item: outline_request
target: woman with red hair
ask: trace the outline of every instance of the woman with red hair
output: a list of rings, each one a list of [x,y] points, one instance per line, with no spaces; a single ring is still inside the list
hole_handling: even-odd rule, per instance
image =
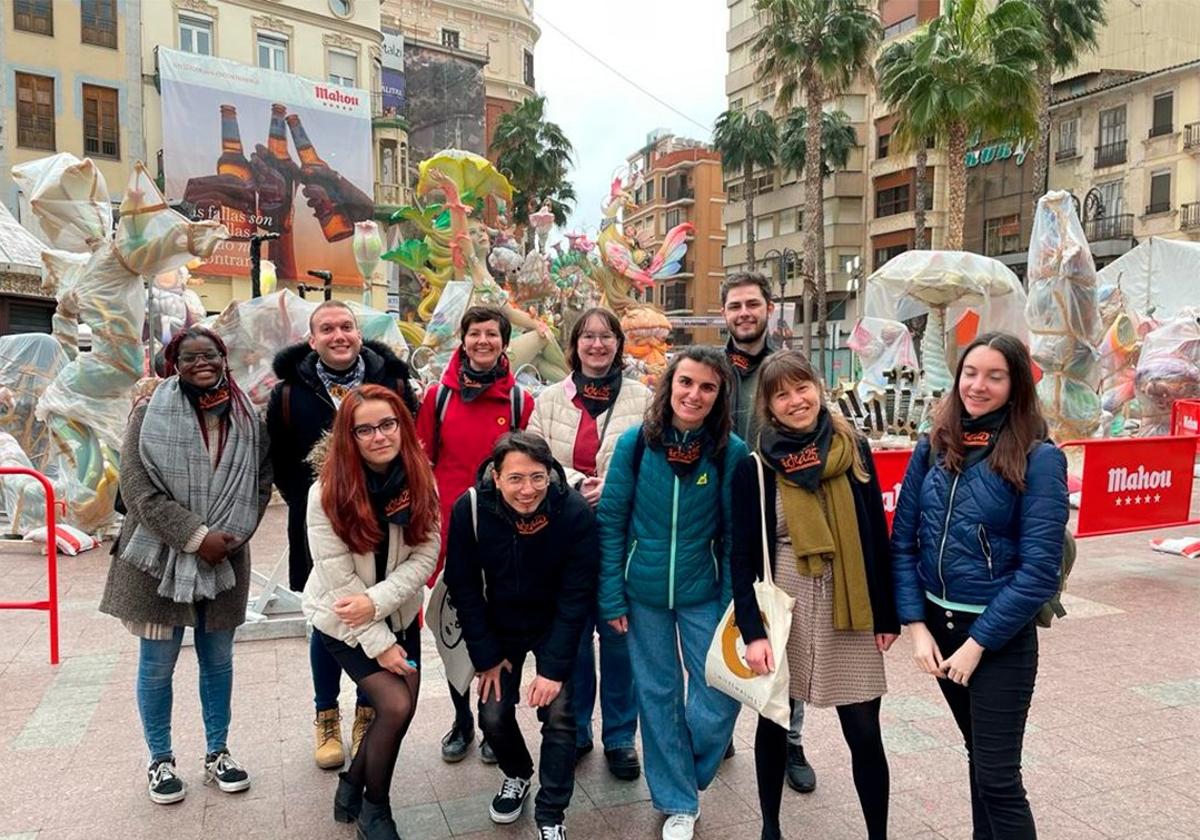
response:
[[[324,458],[308,497],[307,528],[313,568],[304,590],[303,608],[319,639],[370,700],[376,714],[348,771],[341,773],[334,803],[334,819],[340,822],[358,821],[358,838],[368,840],[398,840],[388,795],[399,748],[414,714],[418,697],[420,648],[418,616],[422,603],[422,587],[436,564],[440,546],[438,499],[432,471],[416,435],[413,419],[398,394],[382,386],[367,384],[354,389],[342,401],[331,429]]]

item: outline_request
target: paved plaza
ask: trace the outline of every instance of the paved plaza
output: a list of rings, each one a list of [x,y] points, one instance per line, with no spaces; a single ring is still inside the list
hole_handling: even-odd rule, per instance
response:
[[[137,643],[119,623],[96,610],[109,559],[106,547],[61,562],[62,665],[48,666],[45,613],[0,612],[0,840],[94,840],[98,838],[353,838],[353,828],[332,822],[334,775],[313,765],[311,687],[306,646],[300,637],[237,643],[231,749],[254,776],[249,792],[231,796],[200,785],[203,745],[193,652],[183,650],[176,682],[174,744],[189,795],[179,806],[156,806],[146,797],[144,746],[134,700]],[[1041,663],[1025,751],[1025,777],[1042,836],[1048,840],[1177,840],[1200,837],[1200,656],[1196,621],[1200,608],[1200,562],[1150,552],[1147,533],[1082,540],[1068,599],[1069,617],[1041,635]],[[887,657],[890,692],[883,701],[884,731],[891,769],[891,836],[897,840],[966,840],[971,836],[966,766],[957,731],[932,680],[914,671],[905,636]],[[451,706],[432,641],[426,635],[424,680],[417,717],[401,751],[391,797],[405,839],[533,837],[531,813],[505,829],[490,825],[486,807],[499,783],[498,769],[480,764],[475,750],[458,766],[441,762],[438,744],[451,719]],[[784,835],[795,840],[856,840],[864,835],[850,774],[849,757],[832,710],[811,710],[805,728],[806,751],[820,778],[815,794],[784,793]],[[598,751],[581,763],[566,826],[573,838],[657,838],[661,824],[643,784],[612,780]],[[697,837],[727,840],[759,837],[753,759],[754,715],[742,712],[736,734],[737,751],[703,798]],[[0,547],[0,600],[44,598],[44,561],[26,546]],[[269,570],[285,540],[285,509],[274,504],[252,544],[257,568]],[[536,721],[528,709],[519,711],[536,753]],[[346,681],[342,709],[352,715],[353,699]],[[1200,531],[1161,531],[1164,537]]]

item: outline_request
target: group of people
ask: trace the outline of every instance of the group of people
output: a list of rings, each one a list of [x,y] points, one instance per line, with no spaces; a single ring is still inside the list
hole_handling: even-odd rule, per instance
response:
[[[121,503],[126,513],[101,606],[141,639],[136,693],[149,755],[148,792],[155,803],[177,802],[187,793],[171,747],[171,679],[185,627],[194,628],[207,747],[203,778],[228,793],[246,789],[251,777],[228,751],[233,631],[244,619],[249,575],[249,543],[275,484],[288,506],[290,577],[312,626],[309,654],[314,687],[316,763],[339,770],[332,815],[369,840],[399,837],[388,798],[401,744],[415,713],[421,684],[421,620],[425,589],[444,580],[476,675],[477,707],[451,685],[453,723],[440,745],[444,761],[463,760],[481,727],[479,755],[503,776],[489,814],[500,825],[521,818],[536,768],[516,718],[521,701],[536,709],[542,731],[533,819],[539,839],[562,840],[578,762],[594,748],[593,711],[599,696],[603,755],[612,775],[632,781],[643,772],[666,840],[692,838],[701,797],[731,749],[740,703],[705,683],[705,655],[731,601],[749,670],[766,676],[787,662],[791,727],[760,717],[753,742],[764,838],[779,838],[783,784],[810,792],[817,782],[801,741],[805,706],[836,707],[869,839],[887,837],[889,772],[879,723],[887,652],[907,625],[917,666],[934,676],[965,739],[976,839],[1037,836],[1020,773],[1021,745],[1037,667],[1036,613],[1056,593],[1067,507],[1065,458],[1046,438],[1026,347],[1010,335],[982,335],[961,354],[955,381],[911,459],[890,538],[870,448],[845,417],[829,409],[821,376],[801,353],[770,348],[765,335],[773,307],[765,278],[748,272],[727,278],[720,292],[730,338],[726,349],[680,348],[653,390],[622,376],[624,335],[611,311],[590,309],[574,323],[567,346],[572,375],[533,398],[517,385],[505,355],[512,326],[496,308],[471,307],[460,323],[461,345],[439,382],[418,395],[405,364],[384,346],[363,341],[350,309],[332,300],[312,313],[309,341],[280,353],[265,422],[232,380],[221,339],[201,327],[184,330],[166,347],[167,376],[132,414],[122,454]],[[765,568],[795,602],[785,650],[773,650],[754,593]],[[358,697],[347,757],[338,701],[343,671],[355,682]],[[532,657],[534,678],[522,688],[524,665]]]

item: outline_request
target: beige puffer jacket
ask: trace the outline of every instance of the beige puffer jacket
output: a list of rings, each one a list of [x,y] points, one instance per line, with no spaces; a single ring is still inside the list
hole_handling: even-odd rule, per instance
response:
[[[527,427],[528,431],[541,436],[549,443],[553,456],[564,467],[569,485],[575,486],[584,478],[583,474],[571,468],[576,439],[583,411],[573,404],[577,391],[571,376],[545,389],[538,397]],[[597,473],[601,478],[605,475],[621,433],[642,421],[644,414],[650,403],[652,394],[648,388],[635,380],[624,378],[616,401],[609,411],[596,418],[597,432],[603,435],[597,455]]]
[[[405,545],[402,527],[389,523],[389,546],[385,579],[376,581],[374,553],[354,554],[334,531],[320,501],[321,485],[319,479],[310,489],[307,507],[307,536],[314,567],[304,588],[302,607],[307,618],[322,632],[351,646],[359,645],[367,656],[376,658],[396,642],[395,633],[408,627],[422,608],[424,583],[434,569],[440,549],[440,531],[436,522],[427,541],[415,546]],[[352,629],[339,619],[332,607],[339,598],[361,593],[368,595],[375,604],[375,617],[371,623]]]

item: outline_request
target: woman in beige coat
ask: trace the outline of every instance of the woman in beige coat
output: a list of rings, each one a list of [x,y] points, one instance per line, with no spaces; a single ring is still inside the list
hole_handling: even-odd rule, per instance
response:
[[[318,479],[309,492],[306,529],[314,567],[304,589],[303,608],[319,640],[368,697],[376,713],[347,772],[341,773],[334,804],[335,821],[357,821],[359,840],[398,840],[388,796],[399,747],[415,712],[419,686],[420,642],[418,619],[424,583],[434,567],[440,548],[437,493],[430,465],[418,441],[411,415],[395,392],[379,385],[364,385],[351,391],[342,401],[332,427]]]
[[[556,460],[564,467],[569,484],[580,490],[593,508],[598,503],[616,443],[622,432],[641,422],[652,395],[640,382],[622,377],[624,337],[618,318],[608,309],[594,308],[584,312],[571,329],[568,352],[572,376],[547,388],[537,399],[527,430],[546,439]],[[641,773],[635,746],[637,713],[626,637],[596,619],[594,606],[591,617],[585,624],[574,674],[577,758],[587,754],[594,747],[591,723],[596,694],[594,637],[598,628],[600,636],[600,693],[602,717],[602,741],[609,770],[618,779],[633,780]]]

